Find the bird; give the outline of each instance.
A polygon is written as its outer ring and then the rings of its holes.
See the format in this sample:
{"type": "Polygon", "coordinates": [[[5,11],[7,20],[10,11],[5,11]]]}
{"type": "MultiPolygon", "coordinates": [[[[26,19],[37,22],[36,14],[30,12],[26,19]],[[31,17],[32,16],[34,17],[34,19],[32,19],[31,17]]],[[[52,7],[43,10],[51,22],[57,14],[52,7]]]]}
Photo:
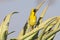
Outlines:
{"type": "Polygon", "coordinates": [[[33,29],[33,27],[36,23],[37,19],[36,13],[38,9],[32,9],[30,13],[29,20],[28,18],[28,23],[33,29]]]}

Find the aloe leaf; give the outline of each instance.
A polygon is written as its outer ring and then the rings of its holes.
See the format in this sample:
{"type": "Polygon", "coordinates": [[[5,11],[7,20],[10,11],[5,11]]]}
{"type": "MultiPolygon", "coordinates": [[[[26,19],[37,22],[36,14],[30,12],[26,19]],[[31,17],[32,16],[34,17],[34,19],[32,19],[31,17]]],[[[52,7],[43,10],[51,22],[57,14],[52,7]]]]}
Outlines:
{"type": "Polygon", "coordinates": [[[0,25],[0,40],[6,40],[8,32],[8,28],[11,16],[15,13],[16,13],[18,12],[15,12],[11,13],[6,16],[5,17],[3,21],[0,25]]]}
{"type": "Polygon", "coordinates": [[[58,17],[53,17],[49,19],[44,22],[34,29],[30,32],[25,34],[25,35],[20,38],[20,40],[22,40],[29,36],[42,29],[46,23],[47,23],[53,19],[56,19],[58,17]]]}

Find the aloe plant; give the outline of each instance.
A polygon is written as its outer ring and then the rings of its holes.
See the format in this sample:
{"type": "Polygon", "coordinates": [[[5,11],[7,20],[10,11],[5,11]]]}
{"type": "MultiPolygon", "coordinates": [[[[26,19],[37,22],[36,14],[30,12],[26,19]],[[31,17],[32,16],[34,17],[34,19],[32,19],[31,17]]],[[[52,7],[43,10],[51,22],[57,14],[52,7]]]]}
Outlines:
{"type": "MultiPolygon", "coordinates": [[[[35,26],[34,24],[34,29],[32,30],[31,29],[29,25],[26,24],[28,24],[28,20],[24,27],[21,31],[16,38],[12,38],[9,40],[53,40],[57,33],[58,32],[60,31],[60,27],[59,29],[60,23],[60,16],[52,17],[44,21],[43,20],[45,14],[48,9],[49,5],[49,3],[44,9],[41,14],[38,20],[38,22],[37,20],[35,26]],[[42,31],[41,32],[41,33],[38,32],[42,31]],[[30,30],[31,30],[31,31],[27,31],[30,30]],[[24,28],[25,28],[25,29],[24,30],[24,28]]],[[[6,16],[5,17],[1,24],[0,25],[0,40],[7,40],[7,36],[10,34],[16,32],[14,31],[13,31],[9,33],[8,32],[9,29],[8,29],[11,16],[16,13],[19,13],[17,12],[13,12],[11,13],[10,13],[6,16]]],[[[40,7],[41,9],[41,7],[46,1],[47,0],[43,0],[43,2],[42,2],[35,8],[39,10],[40,7]]]]}

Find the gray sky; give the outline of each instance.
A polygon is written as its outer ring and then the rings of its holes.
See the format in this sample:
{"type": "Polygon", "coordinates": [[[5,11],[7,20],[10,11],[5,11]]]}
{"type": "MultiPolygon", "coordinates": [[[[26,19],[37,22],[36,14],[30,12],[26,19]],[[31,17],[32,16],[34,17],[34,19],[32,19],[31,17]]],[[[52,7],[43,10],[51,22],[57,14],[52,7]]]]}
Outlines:
{"type": "MultiPolygon", "coordinates": [[[[8,36],[8,40],[11,38],[16,38],[16,37],[21,30],[24,25],[26,22],[30,13],[30,11],[31,9],[36,7],[37,5],[37,1],[35,0],[15,0],[11,1],[13,0],[9,1],[8,0],[4,1],[0,1],[0,23],[1,23],[4,17],[8,14],[14,11],[16,11],[21,12],[12,16],[10,21],[9,32],[14,31],[15,29],[16,32],[8,36]]],[[[60,0],[57,0],[55,3],[48,8],[48,11],[47,11],[45,16],[44,19],[45,20],[51,17],[56,16],[60,16],[60,0]]],[[[39,16],[39,15],[42,11],[46,5],[45,3],[42,8],[41,6],[41,8],[37,13],[38,18],[39,16]]],[[[58,33],[57,34],[54,40],[60,40],[60,32],[58,33]]]]}

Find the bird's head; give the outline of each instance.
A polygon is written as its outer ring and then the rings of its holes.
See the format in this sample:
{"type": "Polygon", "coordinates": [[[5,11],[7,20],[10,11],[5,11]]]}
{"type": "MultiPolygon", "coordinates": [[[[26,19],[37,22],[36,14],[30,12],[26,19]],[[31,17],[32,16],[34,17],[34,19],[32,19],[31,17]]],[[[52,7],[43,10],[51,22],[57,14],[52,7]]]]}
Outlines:
{"type": "Polygon", "coordinates": [[[33,10],[31,11],[36,13],[38,10],[39,9],[31,9],[33,10]]]}

